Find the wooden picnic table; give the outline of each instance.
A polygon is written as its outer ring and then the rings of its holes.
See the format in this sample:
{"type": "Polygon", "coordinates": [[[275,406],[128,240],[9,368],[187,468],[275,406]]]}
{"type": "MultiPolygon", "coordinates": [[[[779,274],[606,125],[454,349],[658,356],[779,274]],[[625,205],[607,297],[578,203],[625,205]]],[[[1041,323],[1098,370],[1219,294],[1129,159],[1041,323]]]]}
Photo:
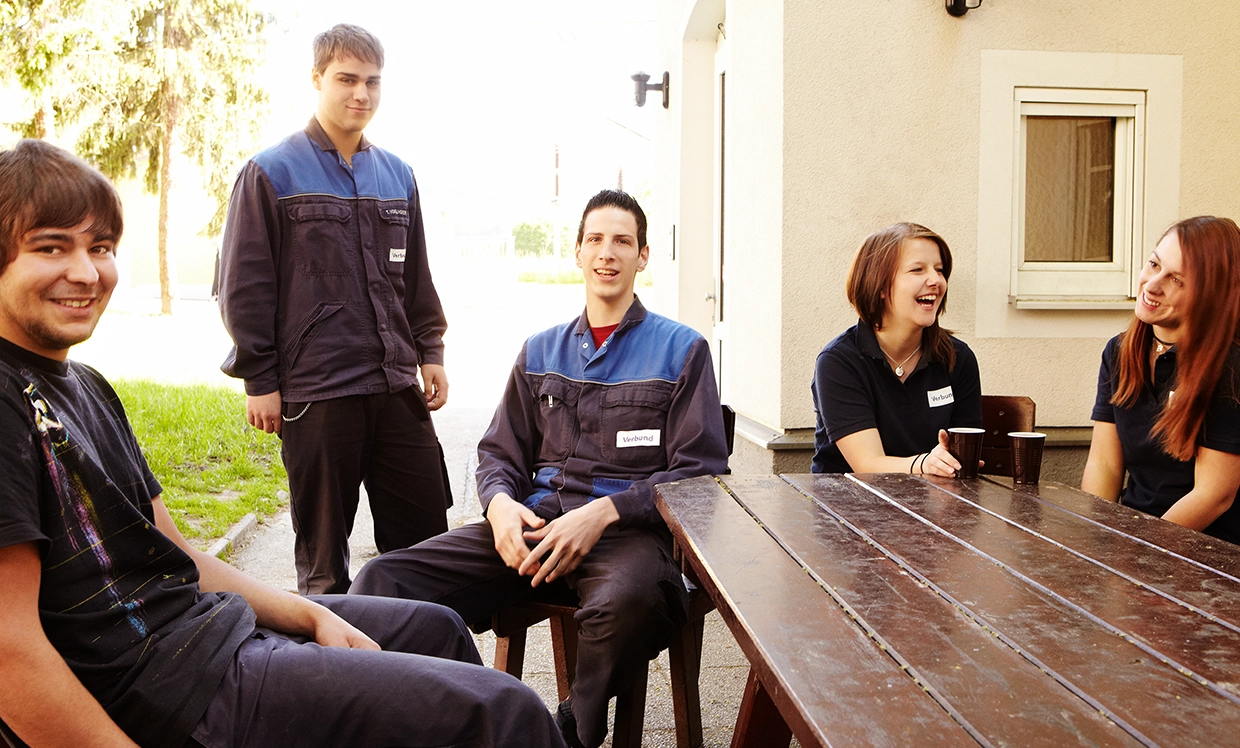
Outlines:
{"type": "Polygon", "coordinates": [[[793,733],[802,746],[932,745],[937,746],[1240,746],[1240,548],[1054,482],[1014,487],[1008,479],[951,480],[893,474],[702,477],[658,486],[656,503],[675,537],[686,571],[708,592],[752,666],[732,746],[787,746],[793,733]]]}

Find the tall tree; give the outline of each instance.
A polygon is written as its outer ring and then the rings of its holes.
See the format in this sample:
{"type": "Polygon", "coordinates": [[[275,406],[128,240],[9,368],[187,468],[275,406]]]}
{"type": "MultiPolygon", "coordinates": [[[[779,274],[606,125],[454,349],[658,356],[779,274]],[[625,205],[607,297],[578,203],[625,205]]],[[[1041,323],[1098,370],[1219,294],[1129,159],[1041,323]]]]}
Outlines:
{"type": "Polygon", "coordinates": [[[60,62],[78,55],[89,55],[98,38],[100,29],[106,27],[110,19],[109,3],[89,3],[84,0],[0,0],[0,64],[0,80],[16,81],[30,94],[31,104],[26,120],[5,123],[25,137],[46,138],[53,100],[70,99],[80,85],[74,75],[87,72],[90,66],[81,64],[62,66],[60,62]]]}
{"type": "Polygon", "coordinates": [[[37,98],[28,134],[39,135],[33,124],[51,110],[59,130],[80,123],[77,151],[111,178],[142,176],[147,191],[159,195],[158,255],[162,313],[172,312],[172,263],[168,248],[168,227],[176,160],[183,158],[200,169],[207,190],[216,200],[216,212],[202,233],[214,235],[222,228],[229,189],[237,164],[255,148],[267,98],[254,79],[265,47],[266,16],[251,7],[249,0],[0,0],[0,7],[14,9],[0,13],[0,36],[10,59],[35,59],[31,74],[18,74],[22,85],[37,98]],[[64,40],[47,33],[56,28],[64,40]]]}

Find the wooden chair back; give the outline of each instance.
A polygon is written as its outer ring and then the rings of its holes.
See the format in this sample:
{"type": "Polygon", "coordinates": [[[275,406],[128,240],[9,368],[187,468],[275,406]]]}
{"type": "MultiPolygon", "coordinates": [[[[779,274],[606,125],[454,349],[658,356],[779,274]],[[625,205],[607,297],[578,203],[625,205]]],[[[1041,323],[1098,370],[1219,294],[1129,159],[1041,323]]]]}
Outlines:
{"type": "Polygon", "coordinates": [[[982,402],[984,435],[981,457],[985,464],[980,470],[981,473],[1002,476],[1011,476],[1010,441],[1007,434],[1013,431],[1032,431],[1035,427],[1035,402],[1026,396],[982,395],[982,402]]]}

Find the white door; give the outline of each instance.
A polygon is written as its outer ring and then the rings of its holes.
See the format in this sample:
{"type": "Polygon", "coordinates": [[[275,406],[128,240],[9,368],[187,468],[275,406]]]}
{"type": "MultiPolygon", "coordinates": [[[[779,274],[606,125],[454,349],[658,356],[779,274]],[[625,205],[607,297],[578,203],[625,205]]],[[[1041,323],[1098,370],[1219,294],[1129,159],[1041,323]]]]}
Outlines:
{"type": "Polygon", "coordinates": [[[720,25],[715,58],[714,175],[713,190],[714,201],[713,280],[713,290],[710,296],[713,301],[712,350],[722,402],[729,402],[728,389],[730,383],[728,375],[731,351],[727,349],[728,307],[726,280],[726,249],[727,245],[725,208],[727,165],[725,156],[727,152],[726,141],[727,70],[730,62],[730,53],[723,24],[720,25]]]}

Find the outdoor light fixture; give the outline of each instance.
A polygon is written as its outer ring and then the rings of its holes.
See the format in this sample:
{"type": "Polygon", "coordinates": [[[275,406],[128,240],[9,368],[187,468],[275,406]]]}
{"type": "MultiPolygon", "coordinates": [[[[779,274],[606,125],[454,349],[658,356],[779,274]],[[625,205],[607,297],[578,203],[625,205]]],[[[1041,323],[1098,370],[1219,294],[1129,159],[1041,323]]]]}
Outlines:
{"type": "Polygon", "coordinates": [[[662,83],[648,83],[651,76],[642,72],[630,76],[635,84],[635,102],[637,107],[643,107],[646,102],[646,95],[648,90],[662,90],[662,104],[665,109],[669,108],[670,98],[670,76],[668,72],[663,72],[662,83]]]}
{"type": "Polygon", "coordinates": [[[946,10],[951,16],[958,17],[964,16],[969,10],[977,8],[981,5],[982,0],[945,0],[946,10]]]}

